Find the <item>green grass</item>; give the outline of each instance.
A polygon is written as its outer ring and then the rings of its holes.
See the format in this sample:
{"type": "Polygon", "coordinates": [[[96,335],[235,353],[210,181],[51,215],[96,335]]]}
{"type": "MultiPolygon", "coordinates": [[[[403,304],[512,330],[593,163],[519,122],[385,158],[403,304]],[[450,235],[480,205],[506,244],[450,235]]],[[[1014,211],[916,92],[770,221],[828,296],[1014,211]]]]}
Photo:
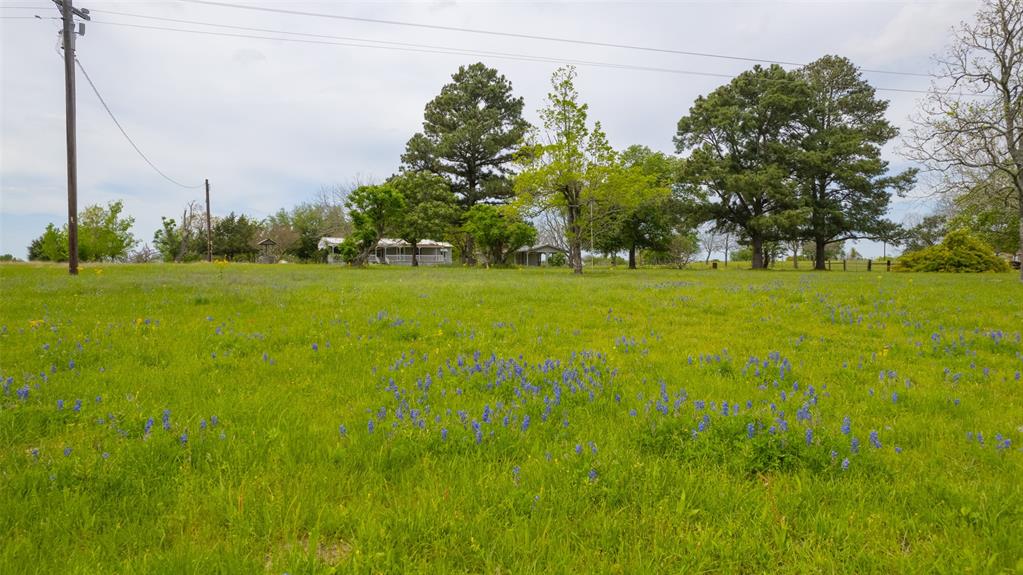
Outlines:
{"type": "Polygon", "coordinates": [[[230,265],[88,266],[77,279],[55,266],[0,265],[0,373],[8,382],[0,400],[0,573],[329,573],[333,572],[532,573],[1023,573],[1023,343],[1023,289],[1012,275],[914,275],[889,273],[600,270],[576,278],[564,270],[384,269],[354,270],[322,266],[230,265]],[[1008,448],[996,447],[996,433],[1012,441],[1008,448]],[[739,413],[720,415],[725,400],[739,413]],[[840,430],[848,415],[852,433],[840,430]]]}

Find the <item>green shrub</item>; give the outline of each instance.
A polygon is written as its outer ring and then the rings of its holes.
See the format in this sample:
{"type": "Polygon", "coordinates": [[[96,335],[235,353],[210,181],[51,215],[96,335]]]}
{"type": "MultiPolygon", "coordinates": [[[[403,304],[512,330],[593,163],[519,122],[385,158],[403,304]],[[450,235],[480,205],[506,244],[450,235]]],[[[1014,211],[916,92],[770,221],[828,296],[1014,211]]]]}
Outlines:
{"type": "Polygon", "coordinates": [[[896,269],[900,271],[973,273],[980,272],[1009,272],[1009,266],[1003,259],[995,255],[991,247],[965,229],[951,231],[940,244],[905,254],[897,262],[896,269]]]}

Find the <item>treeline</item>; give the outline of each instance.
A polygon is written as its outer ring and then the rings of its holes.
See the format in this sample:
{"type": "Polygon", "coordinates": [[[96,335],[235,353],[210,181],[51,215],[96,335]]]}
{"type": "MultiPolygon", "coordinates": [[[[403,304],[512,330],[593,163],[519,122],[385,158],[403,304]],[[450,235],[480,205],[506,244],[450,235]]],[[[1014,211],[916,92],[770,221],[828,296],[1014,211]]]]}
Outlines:
{"type": "MultiPolygon", "coordinates": [[[[870,239],[916,251],[934,247],[958,228],[978,230],[980,244],[956,235],[951,244],[1012,254],[1020,248],[1022,191],[1013,139],[1004,147],[982,145],[992,139],[971,135],[969,118],[983,118],[996,138],[1001,121],[1022,130],[994,108],[961,107],[935,91],[938,111],[917,124],[929,128],[914,135],[919,158],[927,164],[954,166],[943,173],[956,191],[938,213],[908,227],[886,218],[893,196],[907,193],[916,183],[917,169],[893,172],[881,152],[899,133],[886,117],[888,105],[847,58],[826,56],[798,69],[756,66],[697,100],[675,125],[674,156],[638,145],[615,150],[575,88],[576,70],[568,66],[553,73],[550,92],[538,111],[540,125],[532,126],[523,117],[524,103],[504,76],[481,63],[461,67],[425,107],[422,129],[408,140],[397,173],[384,181],[324,190],[317,199],[259,220],[233,213],[212,219],[211,244],[216,258],[255,260],[260,239],[273,240],[272,256],[322,262],[327,254],[317,248],[321,236],[344,237],[340,256],[353,265],[366,264],[382,237],[400,238],[414,246],[425,239],[450,241],[464,264],[506,265],[520,247],[540,243],[562,247],[576,274],[583,271],[583,252],[613,256],[627,252],[630,267],[636,267],[639,253],[648,262],[683,266],[701,252],[746,255],[757,269],[781,258],[805,256],[819,270],[851,240],[870,239]],[[981,151],[990,154],[992,161],[978,164],[981,151]],[[977,139],[980,152],[970,152],[970,138],[977,139]]],[[[105,207],[91,206],[81,215],[83,260],[158,257],[166,261],[193,261],[207,254],[206,217],[195,202],[186,207],[180,219],[164,218],[150,249],[132,256],[131,218],[122,218],[120,202],[105,207]]],[[[31,259],[65,259],[66,233],[52,225],[29,248],[31,259]]],[[[978,17],[995,14],[1013,26],[1020,26],[1021,14],[987,2],[978,17]]],[[[956,65],[969,68],[983,64],[983,54],[956,65]]],[[[962,55],[983,52],[958,40],[962,55]]],[[[982,26],[974,34],[995,34],[982,26]]],[[[1005,85],[1019,84],[1010,73],[1005,85]]]]}

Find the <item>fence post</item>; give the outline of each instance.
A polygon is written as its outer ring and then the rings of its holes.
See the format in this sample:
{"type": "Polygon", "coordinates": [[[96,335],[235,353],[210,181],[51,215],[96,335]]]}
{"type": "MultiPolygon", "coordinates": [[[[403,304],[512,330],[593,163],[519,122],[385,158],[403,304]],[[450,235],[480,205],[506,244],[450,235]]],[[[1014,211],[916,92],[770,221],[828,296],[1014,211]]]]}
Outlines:
{"type": "Polygon", "coordinates": [[[889,260],[887,260],[886,269],[886,271],[891,271],[891,261],[889,260]]]}
{"type": "Polygon", "coordinates": [[[842,260],[843,266],[843,271],[847,271],[847,260],[845,259],[842,260]]]}
{"type": "Polygon", "coordinates": [[[867,262],[867,272],[872,271],[872,260],[868,259],[867,262]]]}
{"type": "Polygon", "coordinates": [[[832,268],[831,261],[830,259],[828,260],[826,260],[827,268],[830,272],[832,268]]]}

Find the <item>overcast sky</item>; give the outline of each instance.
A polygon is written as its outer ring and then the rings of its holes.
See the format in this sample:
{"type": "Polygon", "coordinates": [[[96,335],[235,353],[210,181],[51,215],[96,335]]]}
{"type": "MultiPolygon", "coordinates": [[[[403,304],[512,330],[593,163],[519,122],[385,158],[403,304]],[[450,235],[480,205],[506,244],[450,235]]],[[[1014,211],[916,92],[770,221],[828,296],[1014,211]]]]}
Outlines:
{"type": "MultiPolygon", "coordinates": [[[[481,61],[505,74],[526,103],[527,119],[535,121],[557,63],[196,34],[113,25],[117,23],[242,34],[259,33],[101,13],[102,9],[147,16],[360,39],[324,41],[366,44],[370,41],[401,42],[461,49],[613,63],[735,75],[753,63],[256,11],[172,1],[120,2],[77,0],[75,5],[92,9],[94,19],[77,45],[79,58],[118,119],[147,156],[171,178],[192,186],[210,178],[214,213],[243,212],[257,218],[312,198],[321,187],[362,178],[384,179],[397,169],[406,140],[421,127],[423,108],[460,65],[481,61]]],[[[845,56],[863,68],[928,73],[932,56],[945,46],[951,27],[974,14],[977,2],[606,2],[596,3],[472,2],[263,2],[247,5],[799,62],[809,62],[827,53],[845,56]]],[[[66,194],[63,68],[56,44],[59,21],[22,18],[58,15],[51,1],[2,1],[0,17],[0,252],[25,257],[27,244],[50,222],[66,222],[66,194]]],[[[188,201],[201,198],[201,190],[183,189],[161,178],[129,147],[79,72],[78,77],[79,206],[120,199],[136,220],[135,237],[149,243],[163,216],[178,217],[188,201]]],[[[636,143],[671,153],[676,123],[697,97],[728,81],[724,78],[579,65],[578,91],[617,149],[636,143]]],[[[890,101],[889,120],[905,130],[919,94],[880,91],[890,101]]],[[[867,73],[866,77],[878,88],[927,89],[928,78],[867,73]]],[[[900,201],[893,206],[893,220],[929,210],[925,200],[900,201]]],[[[891,146],[886,151],[895,169],[908,167],[891,146]]],[[[880,256],[881,246],[863,243],[861,252],[880,256]]]]}

